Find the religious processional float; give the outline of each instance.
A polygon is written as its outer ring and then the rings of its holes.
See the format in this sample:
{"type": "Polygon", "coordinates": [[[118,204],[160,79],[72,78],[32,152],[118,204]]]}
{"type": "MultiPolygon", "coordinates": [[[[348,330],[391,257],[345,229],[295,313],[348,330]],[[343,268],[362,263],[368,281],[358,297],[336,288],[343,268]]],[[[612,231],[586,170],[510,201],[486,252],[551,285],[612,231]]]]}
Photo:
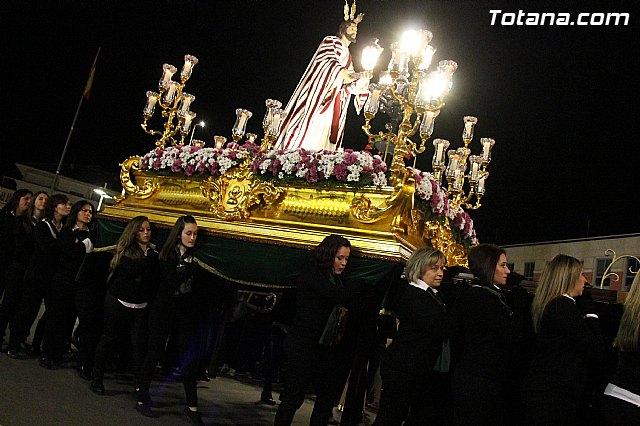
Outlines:
{"type": "MultiPolygon", "coordinates": [[[[157,92],[148,91],[142,128],[148,134],[157,137],[154,149],[144,154],[131,156],[121,163],[120,175],[123,191],[116,205],[106,207],[100,218],[122,222],[138,215],[146,215],[153,223],[168,227],[182,214],[193,214],[204,234],[236,245],[235,257],[247,259],[242,243],[267,249],[286,248],[309,249],[331,233],[343,235],[352,242],[355,257],[397,263],[405,259],[415,248],[430,245],[444,252],[450,265],[466,265],[467,249],[477,243],[473,222],[467,211],[479,208],[483,198],[494,139],[480,138],[481,155],[469,155],[477,118],[465,116],[461,146],[451,150],[449,141],[440,138],[427,143],[433,132],[435,120],[444,106],[458,64],[450,60],[439,60],[436,70],[428,71],[436,49],[430,45],[432,33],[424,30],[406,32],[401,42],[392,44],[388,69],[380,72],[378,82],[368,85],[368,97],[364,106],[363,147],[378,146],[380,151],[363,150],[313,151],[302,148],[280,149],[275,145],[285,114],[281,101],[267,99],[262,138],[244,131],[252,112],[237,108],[237,120],[231,132],[231,142],[221,135],[214,138],[214,147],[193,139],[195,113],[190,109],[195,97],[184,90],[198,59],[187,54],[177,82],[173,78],[177,67],[165,63],[157,92]],[[385,131],[373,132],[371,122],[377,114],[387,114],[391,120],[385,131]],[[432,152],[432,171],[415,169],[416,156],[432,152]],[[158,124],[156,130],[151,127],[154,119],[158,124]]],[[[371,75],[382,49],[375,41],[363,49],[361,67],[371,75]]]]}

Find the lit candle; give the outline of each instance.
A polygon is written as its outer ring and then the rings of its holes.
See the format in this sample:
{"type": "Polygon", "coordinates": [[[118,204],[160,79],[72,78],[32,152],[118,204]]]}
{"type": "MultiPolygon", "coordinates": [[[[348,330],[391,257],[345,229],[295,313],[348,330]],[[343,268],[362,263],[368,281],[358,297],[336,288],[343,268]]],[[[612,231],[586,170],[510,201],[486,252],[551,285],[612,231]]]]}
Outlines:
{"type": "Polygon", "coordinates": [[[389,72],[390,71],[381,71],[379,74],[379,79],[378,83],[381,85],[388,86],[392,84],[392,78],[389,72]]]}
{"type": "Polygon", "coordinates": [[[420,65],[417,67],[421,70],[425,70],[428,69],[432,61],[433,57],[436,52],[437,49],[429,45],[423,50],[421,57],[422,55],[422,59],[420,65]]]}
{"type": "Polygon", "coordinates": [[[477,162],[472,162],[471,179],[473,181],[477,180],[477,176],[479,168],[477,162]]]}

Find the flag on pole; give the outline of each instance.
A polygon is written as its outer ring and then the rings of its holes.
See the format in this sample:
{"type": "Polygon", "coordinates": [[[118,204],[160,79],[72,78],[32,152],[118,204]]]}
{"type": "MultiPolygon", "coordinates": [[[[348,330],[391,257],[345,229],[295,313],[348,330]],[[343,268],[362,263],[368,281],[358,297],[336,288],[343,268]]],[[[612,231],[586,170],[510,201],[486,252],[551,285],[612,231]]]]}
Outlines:
{"type": "Polygon", "coordinates": [[[87,99],[89,99],[90,94],[93,82],[98,56],[100,52],[101,47],[99,47],[95,58],[86,84],[83,92],[83,96],[87,99]]]}

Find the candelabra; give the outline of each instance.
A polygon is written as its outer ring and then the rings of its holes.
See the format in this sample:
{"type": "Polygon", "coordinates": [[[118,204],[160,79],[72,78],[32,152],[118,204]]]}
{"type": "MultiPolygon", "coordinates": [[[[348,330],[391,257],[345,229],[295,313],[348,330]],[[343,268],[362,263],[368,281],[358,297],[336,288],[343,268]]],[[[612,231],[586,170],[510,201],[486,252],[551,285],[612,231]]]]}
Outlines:
{"type": "Polygon", "coordinates": [[[146,133],[152,135],[161,137],[156,141],[156,146],[162,148],[169,144],[174,145],[184,145],[185,137],[189,134],[189,130],[196,116],[195,112],[189,110],[196,97],[183,91],[185,85],[198,61],[196,57],[186,54],[184,58],[184,64],[180,73],[180,83],[171,79],[178,69],[171,64],[163,64],[163,75],[158,84],[159,92],[147,91],[147,102],[143,111],[144,120],[141,126],[146,133]],[[148,121],[153,116],[156,105],[160,106],[162,110],[161,115],[166,119],[163,126],[163,130],[153,130],[148,128],[148,121]]]}
{"type": "MultiPolygon", "coordinates": [[[[451,90],[453,75],[457,69],[457,63],[451,60],[440,60],[436,71],[428,71],[436,50],[430,43],[433,35],[429,30],[405,31],[401,42],[391,44],[391,58],[387,70],[380,72],[378,82],[369,85],[370,95],[364,108],[365,123],[362,128],[367,137],[386,141],[385,156],[393,143],[393,155],[390,167],[390,184],[395,185],[404,183],[409,175],[404,159],[414,158],[414,167],[416,156],[426,151],[427,143],[433,132],[435,121],[444,105],[445,96],[451,90]],[[395,111],[399,114],[397,126],[388,125],[385,132],[371,132],[371,121],[382,107],[386,112],[395,111]],[[421,143],[416,143],[411,139],[418,132],[421,143]]],[[[440,183],[444,171],[452,204],[456,208],[462,205],[468,208],[478,208],[485,189],[485,182],[489,174],[486,170],[491,158],[491,151],[494,141],[488,138],[481,139],[483,150],[480,156],[470,155],[469,145],[472,140],[476,117],[464,117],[463,147],[446,152],[450,142],[437,138],[433,142],[435,150],[432,161],[434,178],[440,183]],[[465,179],[469,180],[468,191],[464,190],[465,179]],[[445,168],[445,152],[450,159],[445,168]],[[475,194],[476,204],[469,203],[475,194]],[[466,175],[469,161],[472,166],[466,175]]],[[[364,47],[362,55],[362,67],[367,71],[372,71],[382,51],[376,40],[371,44],[364,47]]]]}

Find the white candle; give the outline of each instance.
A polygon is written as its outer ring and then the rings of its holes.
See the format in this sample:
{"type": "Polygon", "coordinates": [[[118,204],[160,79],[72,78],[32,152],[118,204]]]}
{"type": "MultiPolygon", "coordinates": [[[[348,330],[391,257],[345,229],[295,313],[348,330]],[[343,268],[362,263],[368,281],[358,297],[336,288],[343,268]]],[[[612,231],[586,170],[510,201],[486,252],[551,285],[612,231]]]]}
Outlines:
{"type": "Polygon", "coordinates": [[[479,166],[477,162],[472,162],[471,179],[473,181],[477,180],[477,176],[479,168],[479,166]]]}
{"type": "Polygon", "coordinates": [[[214,136],[215,145],[216,149],[222,149],[225,142],[226,142],[226,138],[223,136],[214,136]]]}
{"type": "Polygon", "coordinates": [[[189,110],[191,103],[195,100],[195,96],[192,95],[187,93],[183,93],[182,97],[182,101],[180,111],[180,113],[185,113],[189,110]]]}
{"type": "Polygon", "coordinates": [[[483,148],[482,157],[484,161],[489,161],[490,159],[491,149],[495,142],[493,139],[489,138],[482,138],[481,141],[483,148]]]}
{"type": "Polygon", "coordinates": [[[469,121],[468,120],[465,124],[465,134],[467,138],[469,138],[471,134],[473,123],[469,121]]]}
{"type": "Polygon", "coordinates": [[[444,151],[444,144],[440,143],[439,145],[438,143],[437,156],[436,154],[437,162],[438,164],[442,163],[444,151]]]}
{"type": "Polygon", "coordinates": [[[164,96],[165,102],[169,103],[173,101],[178,87],[178,83],[172,81],[167,84],[169,84],[168,89],[164,96]]]}
{"type": "Polygon", "coordinates": [[[485,181],[489,174],[487,171],[480,179],[479,178],[477,192],[479,195],[483,195],[485,192],[485,181]]]}
{"type": "Polygon", "coordinates": [[[147,97],[147,103],[144,109],[143,114],[148,116],[152,115],[159,96],[158,93],[157,93],[149,91],[146,93],[147,97]]]}
{"type": "Polygon", "coordinates": [[[184,116],[184,120],[182,128],[184,133],[188,132],[189,129],[191,125],[192,121],[196,116],[196,114],[195,113],[190,111],[184,116]]]}

